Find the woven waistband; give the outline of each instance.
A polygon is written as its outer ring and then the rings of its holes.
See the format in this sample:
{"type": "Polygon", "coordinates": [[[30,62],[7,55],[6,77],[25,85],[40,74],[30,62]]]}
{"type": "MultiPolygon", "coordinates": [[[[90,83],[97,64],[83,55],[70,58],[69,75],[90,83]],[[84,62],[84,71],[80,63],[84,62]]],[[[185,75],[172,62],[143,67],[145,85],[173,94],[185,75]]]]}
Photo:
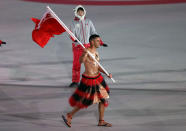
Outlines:
{"type": "Polygon", "coordinates": [[[96,79],[100,77],[101,75],[101,73],[97,74],[99,75],[93,77],[91,76],[87,76],[83,74],[82,75],[83,78],[90,79],[96,79]]]}

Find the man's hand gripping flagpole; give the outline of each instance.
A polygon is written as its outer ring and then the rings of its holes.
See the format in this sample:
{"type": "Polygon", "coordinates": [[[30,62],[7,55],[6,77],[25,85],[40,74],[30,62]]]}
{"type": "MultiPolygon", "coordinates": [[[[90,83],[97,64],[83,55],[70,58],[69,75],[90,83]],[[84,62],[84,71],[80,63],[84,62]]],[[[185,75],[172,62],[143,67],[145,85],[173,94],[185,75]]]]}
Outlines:
{"type": "MultiPolygon", "coordinates": [[[[58,22],[64,27],[66,31],[73,39],[77,40],[78,43],[85,49],[84,45],[78,40],[75,36],[67,27],[59,18],[55,13],[54,11],[53,13],[53,11],[48,5],[47,8],[51,13],[52,16],[55,17],[58,22]]],[[[87,52],[93,59],[100,67],[106,74],[108,77],[109,75],[109,74],[103,67],[94,57],[88,50],[87,52]]],[[[112,77],[111,79],[115,84],[115,81],[112,77]]]]}

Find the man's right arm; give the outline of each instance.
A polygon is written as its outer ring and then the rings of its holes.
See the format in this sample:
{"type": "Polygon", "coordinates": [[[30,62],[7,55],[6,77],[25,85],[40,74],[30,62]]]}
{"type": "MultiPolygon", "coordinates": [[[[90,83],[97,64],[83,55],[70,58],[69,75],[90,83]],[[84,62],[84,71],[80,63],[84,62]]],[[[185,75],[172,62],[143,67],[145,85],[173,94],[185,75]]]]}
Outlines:
{"type": "Polygon", "coordinates": [[[88,55],[87,50],[88,49],[84,49],[84,51],[81,56],[79,60],[80,63],[84,63],[88,55]]]}

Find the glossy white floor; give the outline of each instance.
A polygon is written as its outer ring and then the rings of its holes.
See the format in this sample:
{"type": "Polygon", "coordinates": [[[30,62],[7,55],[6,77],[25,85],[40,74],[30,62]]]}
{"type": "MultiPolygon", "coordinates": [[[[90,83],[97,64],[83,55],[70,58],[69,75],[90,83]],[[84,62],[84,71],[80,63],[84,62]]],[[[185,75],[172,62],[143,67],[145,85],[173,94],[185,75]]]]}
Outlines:
{"type": "MultiPolygon", "coordinates": [[[[87,17],[93,21],[104,42],[110,46],[106,48],[102,47],[99,50],[103,66],[112,73],[117,82],[115,85],[108,79],[106,79],[111,88],[110,105],[107,109],[105,115],[105,119],[113,124],[113,128],[101,128],[96,126],[97,122],[97,106],[94,105],[87,109],[80,111],[73,120],[71,130],[88,130],[92,131],[100,130],[129,131],[185,131],[186,127],[186,60],[186,41],[185,37],[186,31],[186,4],[170,4],[168,5],[152,5],[130,6],[84,6],[87,10],[87,17]]],[[[61,35],[51,39],[47,46],[43,49],[36,45],[32,40],[31,35],[34,25],[30,19],[32,17],[40,18],[45,11],[46,4],[27,2],[16,0],[0,0],[0,39],[6,41],[8,45],[3,45],[0,49],[0,131],[20,131],[24,130],[31,131],[64,131],[69,129],[65,127],[61,119],[61,113],[64,113],[71,109],[68,104],[68,98],[75,89],[69,89],[68,85],[71,81],[72,54],[71,49],[71,42],[66,34],[61,35]]],[[[73,18],[73,5],[62,5],[50,4],[50,6],[63,21],[69,26],[73,18]]]]}

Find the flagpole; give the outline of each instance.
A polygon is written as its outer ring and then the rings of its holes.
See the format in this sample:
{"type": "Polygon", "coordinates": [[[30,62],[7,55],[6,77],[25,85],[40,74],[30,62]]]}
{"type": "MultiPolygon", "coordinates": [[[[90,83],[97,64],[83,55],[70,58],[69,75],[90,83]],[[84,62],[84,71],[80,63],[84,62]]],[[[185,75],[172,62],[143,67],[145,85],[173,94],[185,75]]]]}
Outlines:
{"type": "MultiPolygon", "coordinates": [[[[47,8],[57,20],[65,29],[70,36],[74,39],[77,40],[77,41],[84,49],[85,47],[75,36],[68,28],[59,18],[48,5],[47,8]]],[[[108,77],[109,75],[109,74],[103,67],[94,57],[88,50],[87,52],[93,59],[101,68],[106,74],[108,77]]],[[[115,83],[116,82],[112,77],[111,80],[115,83]]]]}

